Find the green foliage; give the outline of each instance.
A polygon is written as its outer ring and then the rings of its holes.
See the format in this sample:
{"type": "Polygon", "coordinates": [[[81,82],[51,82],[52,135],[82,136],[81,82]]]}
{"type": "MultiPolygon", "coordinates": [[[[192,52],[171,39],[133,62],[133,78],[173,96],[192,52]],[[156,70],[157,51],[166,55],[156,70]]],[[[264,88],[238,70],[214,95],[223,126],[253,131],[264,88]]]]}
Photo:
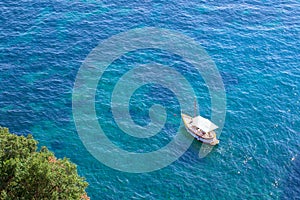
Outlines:
{"type": "Polygon", "coordinates": [[[67,159],[57,159],[46,147],[42,147],[40,151],[37,151],[37,142],[30,134],[27,137],[19,136],[9,133],[9,129],[0,127],[0,199],[30,199],[34,200],[51,199],[89,199],[85,192],[85,190],[88,184],[77,173],[76,166],[67,159]]]}

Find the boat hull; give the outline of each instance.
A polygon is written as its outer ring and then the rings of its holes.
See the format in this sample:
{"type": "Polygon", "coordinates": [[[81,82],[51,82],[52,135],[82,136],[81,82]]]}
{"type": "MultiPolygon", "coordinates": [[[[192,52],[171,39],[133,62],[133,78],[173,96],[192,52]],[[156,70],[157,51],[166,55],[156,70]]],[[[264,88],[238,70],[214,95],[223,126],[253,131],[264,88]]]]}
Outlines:
{"type": "Polygon", "coordinates": [[[193,137],[199,141],[203,142],[204,143],[209,144],[213,146],[219,144],[219,140],[215,138],[211,139],[205,139],[193,133],[189,128],[185,127],[188,133],[190,133],[193,137]]]}
{"type": "Polygon", "coordinates": [[[185,114],[182,114],[182,119],[184,123],[185,127],[185,128],[189,134],[190,134],[196,139],[199,141],[204,142],[202,143],[208,144],[213,146],[219,144],[219,140],[216,138],[216,134],[214,133],[213,137],[209,138],[205,138],[198,135],[193,132],[189,126],[190,123],[192,119],[192,117],[185,114]]]}

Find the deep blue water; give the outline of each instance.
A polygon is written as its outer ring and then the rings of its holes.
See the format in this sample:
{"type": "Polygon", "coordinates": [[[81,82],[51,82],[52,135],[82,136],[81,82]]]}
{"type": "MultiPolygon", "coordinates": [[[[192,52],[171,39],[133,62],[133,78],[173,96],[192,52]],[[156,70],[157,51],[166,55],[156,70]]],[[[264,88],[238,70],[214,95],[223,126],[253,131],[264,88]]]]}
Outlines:
{"type": "MultiPolygon", "coordinates": [[[[300,41],[300,4],[298,0],[282,1],[157,1],[26,1],[4,1],[0,1],[0,125],[9,127],[12,132],[19,134],[32,133],[41,145],[45,145],[55,152],[58,157],[68,157],[78,165],[79,173],[86,178],[90,185],[87,191],[91,199],[142,199],[238,199],[242,198],[281,199],[292,199],[300,196],[300,102],[299,98],[300,74],[300,41]],[[197,41],[211,56],[219,70],[225,86],[227,98],[226,121],[220,138],[221,142],[205,159],[199,159],[198,154],[201,144],[195,141],[184,155],[171,165],[160,170],[148,173],[134,174],[117,171],[106,166],[95,159],[85,148],[77,134],[72,114],[72,91],[77,72],[88,54],[102,41],[116,34],[135,28],[153,27],[170,29],[186,35],[197,41]]],[[[159,103],[167,107],[168,118],[165,128],[154,138],[141,140],[126,136],[120,137],[121,132],[112,120],[109,100],[111,92],[119,77],[136,64],[151,62],[163,63],[189,70],[189,65],[176,56],[163,51],[151,49],[133,53],[120,58],[113,63],[99,84],[96,96],[96,108],[99,122],[108,133],[111,140],[122,148],[131,151],[151,151],[166,145],[173,137],[180,122],[178,101],[169,89],[154,85],[146,85],[137,90],[130,103],[130,112],[134,121],[142,126],[149,123],[148,109],[154,103],[159,103]]],[[[203,80],[199,79],[194,84],[199,85],[197,95],[201,105],[201,114],[209,118],[210,112],[209,94],[203,80]]],[[[189,81],[194,79],[195,75],[192,69],[190,73],[185,73],[189,81]]],[[[187,133],[181,128],[181,134],[187,133]]]]}

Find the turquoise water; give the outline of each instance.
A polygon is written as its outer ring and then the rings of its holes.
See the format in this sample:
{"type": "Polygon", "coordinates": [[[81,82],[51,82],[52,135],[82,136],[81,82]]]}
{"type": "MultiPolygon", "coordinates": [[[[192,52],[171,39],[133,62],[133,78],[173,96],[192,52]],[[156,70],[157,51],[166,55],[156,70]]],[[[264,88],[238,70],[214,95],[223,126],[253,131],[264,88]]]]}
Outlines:
{"type": "MultiPolygon", "coordinates": [[[[60,157],[68,157],[78,165],[79,173],[87,178],[90,185],[87,191],[91,199],[184,199],[238,199],[242,198],[263,199],[294,199],[300,196],[300,159],[299,155],[300,111],[299,88],[300,84],[299,57],[300,1],[244,1],[238,2],[225,0],[216,2],[206,1],[57,1],[25,2],[5,1],[0,3],[0,123],[19,135],[32,133],[41,145],[46,145],[60,157]],[[199,159],[198,155],[201,144],[195,141],[184,155],[168,167],[150,173],[134,174],[117,171],[104,165],[91,156],[82,143],[76,131],[72,113],[72,91],[77,72],[90,51],[102,41],[113,35],[132,29],[149,26],[174,30],[195,39],[211,56],[219,70],[225,86],[227,98],[226,121],[220,139],[221,143],[204,159],[199,159]]],[[[96,96],[96,109],[100,124],[115,144],[129,151],[147,152],[155,150],[167,144],[175,134],[180,122],[180,108],[176,97],[166,88],[155,85],[146,85],[137,90],[130,103],[130,112],[134,121],[142,126],[149,123],[148,109],[154,102],[166,106],[168,117],[165,128],[154,138],[138,140],[122,134],[112,119],[109,99],[113,88],[121,75],[139,63],[155,62],[172,66],[179,69],[188,80],[194,80],[198,73],[179,57],[156,49],[149,49],[130,53],[113,62],[99,84],[96,96]]],[[[209,117],[211,105],[208,91],[203,80],[199,79],[194,83],[200,106],[200,114],[209,117]]],[[[187,134],[181,127],[180,134],[187,134]]]]}

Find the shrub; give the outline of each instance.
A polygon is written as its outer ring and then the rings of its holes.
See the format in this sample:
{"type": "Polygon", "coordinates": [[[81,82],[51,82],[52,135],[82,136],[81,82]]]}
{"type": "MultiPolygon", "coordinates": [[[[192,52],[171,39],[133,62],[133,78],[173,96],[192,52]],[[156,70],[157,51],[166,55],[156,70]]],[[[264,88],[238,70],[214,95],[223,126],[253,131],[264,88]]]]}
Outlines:
{"type": "Polygon", "coordinates": [[[0,127],[0,199],[32,199],[36,200],[49,199],[89,199],[85,191],[85,190],[88,185],[83,178],[78,175],[76,165],[70,162],[67,158],[61,159],[57,159],[51,151],[44,147],[37,151],[37,142],[30,134],[27,137],[11,134],[7,128],[0,127]]]}

